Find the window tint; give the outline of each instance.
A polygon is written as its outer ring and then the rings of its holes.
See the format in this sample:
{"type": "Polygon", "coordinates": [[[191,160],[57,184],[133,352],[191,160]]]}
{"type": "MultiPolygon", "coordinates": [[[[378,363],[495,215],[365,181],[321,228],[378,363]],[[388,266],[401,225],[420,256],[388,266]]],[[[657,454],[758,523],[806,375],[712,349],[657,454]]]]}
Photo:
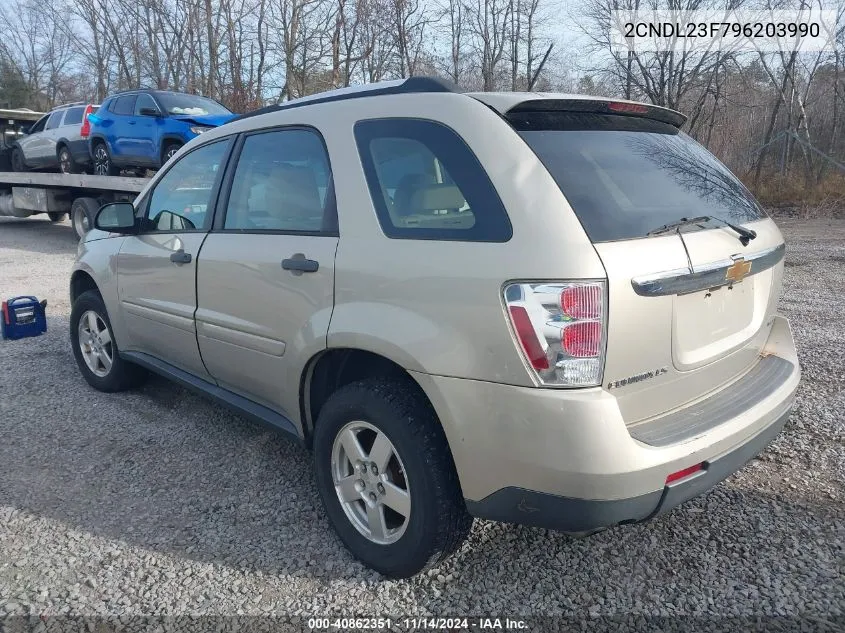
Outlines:
{"type": "Polygon", "coordinates": [[[33,125],[31,127],[28,133],[31,134],[44,130],[47,121],[50,116],[45,116],[40,119],[33,125]]]}
{"type": "Polygon", "coordinates": [[[134,112],[134,107],[137,96],[136,94],[122,96],[117,98],[111,107],[112,112],[119,115],[132,115],[134,112]]]}
{"type": "Polygon", "coordinates": [[[315,131],[301,129],[291,129],[258,133],[246,137],[242,148],[233,180],[223,229],[236,230],[270,230],[304,232],[335,231],[335,212],[329,163],[322,140],[315,131]]]}
{"type": "Polygon", "coordinates": [[[173,165],[155,186],[152,192],[142,228],[145,232],[170,231],[208,230],[211,222],[211,200],[218,177],[230,143],[228,138],[201,147],[187,154],[173,165]]]}
{"type": "Polygon", "coordinates": [[[45,129],[49,130],[58,127],[60,121],[64,111],[57,111],[50,114],[46,124],[45,129]]]}
{"type": "Polygon", "coordinates": [[[141,109],[148,108],[160,111],[154,99],[148,94],[138,94],[134,112],[136,116],[137,115],[141,115],[141,109]]]}
{"type": "Polygon", "coordinates": [[[512,229],[504,207],[482,166],[463,140],[451,129],[437,122],[413,119],[383,119],[358,122],[355,127],[355,136],[374,206],[383,231],[390,238],[426,239],[501,242],[511,239],[512,229]]]}
{"type": "Polygon", "coordinates": [[[74,107],[67,110],[64,118],[62,124],[64,126],[82,123],[82,118],[85,108],[83,105],[78,107],[74,107]]]}
{"type": "Polygon", "coordinates": [[[636,117],[566,113],[531,113],[514,115],[511,121],[548,170],[566,197],[592,241],[597,242],[645,237],[649,231],[682,218],[710,215],[736,224],[766,217],[751,195],[733,174],[702,146],[673,126],[636,117]]]}

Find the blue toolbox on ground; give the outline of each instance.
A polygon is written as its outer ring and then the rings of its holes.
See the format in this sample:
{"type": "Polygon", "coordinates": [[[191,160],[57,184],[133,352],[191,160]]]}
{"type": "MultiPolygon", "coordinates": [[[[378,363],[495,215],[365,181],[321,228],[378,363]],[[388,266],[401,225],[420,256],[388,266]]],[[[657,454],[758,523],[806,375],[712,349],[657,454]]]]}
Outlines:
{"type": "Polygon", "coordinates": [[[2,302],[2,338],[7,339],[18,339],[26,337],[37,336],[46,332],[46,300],[38,301],[36,297],[30,296],[18,296],[2,302]]]}

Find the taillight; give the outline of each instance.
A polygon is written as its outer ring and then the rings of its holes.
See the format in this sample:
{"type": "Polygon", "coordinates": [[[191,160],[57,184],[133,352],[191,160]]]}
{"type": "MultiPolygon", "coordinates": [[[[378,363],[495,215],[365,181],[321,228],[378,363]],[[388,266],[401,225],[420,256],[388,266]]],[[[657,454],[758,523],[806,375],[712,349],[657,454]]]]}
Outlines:
{"type": "Polygon", "coordinates": [[[565,288],[560,295],[561,298],[560,303],[563,313],[571,318],[580,319],[591,319],[600,318],[601,314],[602,294],[602,287],[595,285],[579,285],[565,288]]]}
{"type": "Polygon", "coordinates": [[[93,107],[90,103],[86,108],[83,115],[83,120],[80,132],[80,134],[83,138],[87,138],[90,134],[90,122],[88,118],[93,111],[93,107]]]}
{"type": "Polygon", "coordinates": [[[532,283],[514,283],[504,287],[504,296],[514,333],[524,356],[542,384],[550,386],[595,386],[601,384],[604,361],[605,343],[606,297],[604,281],[586,282],[532,283]]]}

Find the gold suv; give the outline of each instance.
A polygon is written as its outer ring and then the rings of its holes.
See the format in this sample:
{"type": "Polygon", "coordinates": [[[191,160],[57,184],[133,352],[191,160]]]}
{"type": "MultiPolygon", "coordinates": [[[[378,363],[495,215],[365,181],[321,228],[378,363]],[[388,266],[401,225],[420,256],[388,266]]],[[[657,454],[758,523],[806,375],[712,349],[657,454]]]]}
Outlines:
{"type": "Polygon", "coordinates": [[[187,143],[134,201],[103,206],[81,246],[71,281],[71,339],[78,366],[91,386],[108,392],[130,388],[152,370],[284,432],[314,451],[315,474],[329,520],[355,556],[384,574],[402,578],[434,564],[460,546],[475,516],[581,533],[654,517],[715,485],[758,453],[782,430],[801,376],[789,324],[775,311],[781,291],[784,245],[781,233],[739,181],[705,149],[680,130],[685,118],[673,110],[631,102],[559,94],[463,93],[438,80],[416,78],[327,93],[246,114],[187,143]]]}

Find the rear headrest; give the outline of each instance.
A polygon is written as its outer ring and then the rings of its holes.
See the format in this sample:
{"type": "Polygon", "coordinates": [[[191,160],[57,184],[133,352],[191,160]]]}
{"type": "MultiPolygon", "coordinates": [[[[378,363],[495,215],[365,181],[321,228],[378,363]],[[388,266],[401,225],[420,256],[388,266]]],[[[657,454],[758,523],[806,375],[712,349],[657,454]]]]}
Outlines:
{"type": "Polygon", "coordinates": [[[423,212],[427,211],[453,209],[462,209],[467,202],[457,186],[445,184],[432,184],[421,186],[414,190],[410,199],[410,205],[414,210],[423,212]]]}
{"type": "Polygon", "coordinates": [[[267,182],[269,195],[271,191],[273,196],[280,196],[281,200],[268,197],[268,204],[279,204],[284,208],[284,202],[288,201],[296,205],[301,210],[308,210],[316,212],[323,211],[316,179],[313,170],[306,166],[296,166],[284,164],[275,166],[271,172],[267,182]]]}

